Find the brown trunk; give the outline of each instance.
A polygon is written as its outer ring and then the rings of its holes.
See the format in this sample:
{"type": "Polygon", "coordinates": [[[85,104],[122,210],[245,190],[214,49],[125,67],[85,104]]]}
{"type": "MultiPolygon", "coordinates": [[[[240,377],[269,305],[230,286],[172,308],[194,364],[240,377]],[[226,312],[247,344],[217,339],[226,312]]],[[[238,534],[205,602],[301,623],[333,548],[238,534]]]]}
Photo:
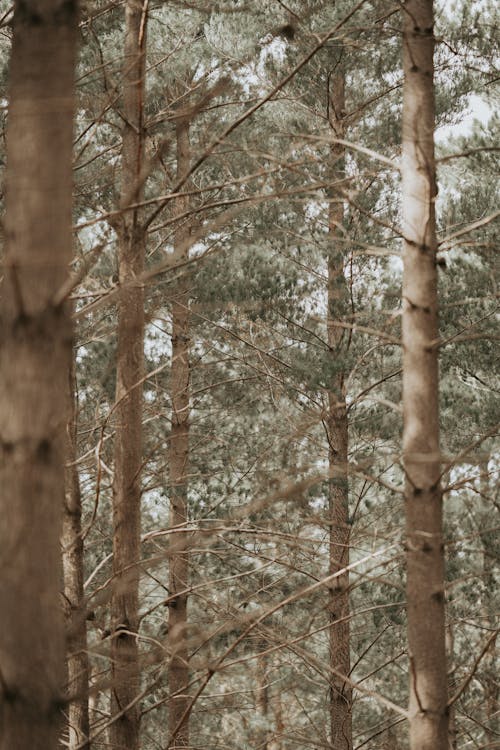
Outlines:
{"type": "MultiPolygon", "coordinates": [[[[190,376],[189,353],[189,279],[184,273],[179,279],[173,292],[172,307],[172,341],[171,394],[172,410],[169,458],[170,502],[170,527],[181,529],[170,536],[169,559],[169,592],[170,598],[168,628],[168,640],[171,659],[168,669],[168,685],[169,691],[168,714],[170,741],[168,748],[183,748],[189,746],[189,726],[188,717],[182,718],[190,700],[187,691],[189,676],[187,636],[187,595],[181,592],[187,588],[189,579],[188,539],[184,529],[187,520],[189,439],[189,384],[190,376]]],[[[181,177],[188,171],[190,163],[189,121],[179,120],[176,128],[177,142],[177,176],[181,177]]],[[[174,251],[178,262],[188,257],[186,238],[189,233],[189,225],[184,223],[176,231],[174,251]]],[[[178,215],[188,210],[189,198],[182,197],[177,199],[175,209],[178,215]]]]}
{"type": "Polygon", "coordinates": [[[278,686],[272,690],[271,699],[271,703],[274,720],[274,732],[268,742],[268,746],[267,750],[282,750],[282,736],[284,731],[283,708],[281,698],[281,688],[278,686]]]}
{"type": "Polygon", "coordinates": [[[70,364],[72,331],[69,307],[53,301],[67,277],[72,247],[72,135],[74,108],[74,75],[78,4],[69,0],[40,0],[29,3],[18,0],[14,9],[7,147],[5,246],[1,300],[0,397],[0,541],[2,564],[0,580],[0,697],[1,703],[0,750],[54,750],[58,745],[64,699],[64,635],[60,596],[61,564],[60,537],[64,487],[64,451],[65,403],[61,401],[70,364]]]}
{"type": "MultiPolygon", "coordinates": [[[[118,334],[113,501],[113,569],[114,579],[111,611],[113,633],[111,647],[113,682],[111,706],[112,715],[121,714],[111,726],[109,736],[113,750],[134,750],[139,747],[140,708],[136,700],[140,690],[140,671],[138,659],[138,597],[141,519],[142,416],[143,394],[142,380],[144,368],[144,295],[142,285],[136,281],[144,269],[145,239],[137,210],[123,210],[119,247],[119,282],[121,289],[118,312],[118,334]]],[[[125,122],[123,133],[121,207],[127,209],[127,203],[141,201],[140,173],[143,155],[143,106],[145,63],[145,18],[142,4],[136,0],[127,0],[125,8],[125,38],[123,110],[125,122]]]]}
{"type": "MultiPolygon", "coordinates": [[[[343,237],[344,206],[333,186],[330,191],[328,275],[328,309],[327,318],[328,344],[335,373],[332,377],[328,400],[328,414],[327,427],[329,446],[329,575],[335,573],[349,564],[349,526],[347,464],[348,460],[348,426],[344,383],[345,375],[341,361],[347,351],[341,327],[335,327],[335,322],[345,317],[347,309],[347,285],[344,273],[344,257],[336,242],[336,237],[343,237]]],[[[346,573],[336,578],[330,592],[329,612],[331,624],[330,631],[330,664],[332,668],[330,690],[330,726],[332,750],[352,750],[352,691],[349,685],[335,673],[350,675],[350,659],[349,594],[349,575],[346,573]]],[[[345,79],[339,60],[337,69],[332,77],[329,95],[330,124],[335,138],[344,139],[345,79]]],[[[331,149],[331,173],[333,183],[344,176],[344,147],[334,143],[331,149]]]]}
{"type": "Polygon", "coordinates": [[[88,698],[89,694],[89,663],[87,649],[86,608],[84,596],[84,547],[81,522],[82,510],[79,477],[76,463],[77,455],[77,414],[75,361],[73,357],[72,365],[68,378],[68,419],[66,446],[65,501],[62,536],[64,587],[64,595],[68,612],[67,661],[69,705],[67,710],[68,718],[68,740],[70,750],[74,750],[77,746],[83,750],[88,750],[89,722],[88,698]]]}
{"type": "Polygon", "coordinates": [[[382,746],[381,750],[399,750],[400,745],[396,731],[394,727],[390,727],[384,734],[384,743],[382,746]]]}
{"type": "MultiPolygon", "coordinates": [[[[263,727],[257,731],[254,746],[260,750],[269,750],[269,746],[268,742],[269,736],[269,731],[267,725],[269,721],[269,699],[268,676],[268,656],[264,653],[257,655],[255,680],[256,684],[256,707],[257,713],[262,719],[263,727]]],[[[263,640],[258,643],[258,651],[265,651],[268,644],[267,640],[263,640]]]]}
{"type": "Polygon", "coordinates": [[[439,414],[438,391],[438,318],[435,209],[436,186],[434,152],[433,21],[433,0],[407,0],[403,12],[403,125],[402,197],[404,253],[402,334],[403,338],[403,450],[405,471],[407,575],[407,605],[410,684],[410,743],[412,750],[446,750],[448,745],[447,676],[445,641],[444,555],[442,528],[442,492],[440,482],[439,414]]]}
{"type": "MultiPolygon", "coordinates": [[[[454,694],[458,686],[456,682],[456,668],[454,664],[454,636],[453,623],[448,621],[445,632],[446,640],[447,661],[449,669],[448,676],[448,690],[450,695],[454,694]]],[[[458,736],[456,714],[456,704],[449,706],[448,723],[448,742],[449,750],[457,750],[458,746],[458,736]]]]}
{"type": "MultiPolygon", "coordinates": [[[[480,501],[481,511],[480,518],[481,530],[480,535],[483,546],[483,578],[485,590],[484,601],[482,609],[483,622],[493,631],[496,626],[497,616],[495,597],[496,588],[494,573],[496,564],[495,549],[495,542],[497,535],[491,509],[490,485],[488,472],[489,454],[484,454],[479,464],[480,472],[480,501]]],[[[500,732],[500,714],[499,697],[500,687],[498,677],[498,653],[495,640],[493,641],[485,655],[483,663],[486,718],[486,737],[487,746],[494,746],[500,732]]]]}

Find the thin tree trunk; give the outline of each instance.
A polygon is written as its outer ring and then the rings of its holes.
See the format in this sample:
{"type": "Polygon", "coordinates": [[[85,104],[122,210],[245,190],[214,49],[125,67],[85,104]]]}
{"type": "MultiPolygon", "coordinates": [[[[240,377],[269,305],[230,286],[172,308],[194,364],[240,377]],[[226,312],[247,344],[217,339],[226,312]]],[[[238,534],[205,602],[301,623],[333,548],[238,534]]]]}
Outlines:
{"type": "MultiPolygon", "coordinates": [[[[446,640],[447,662],[449,668],[447,681],[448,689],[450,695],[454,694],[458,686],[456,682],[456,667],[454,663],[454,630],[452,622],[447,622],[445,634],[446,640]]],[[[458,746],[458,735],[456,713],[456,703],[449,707],[448,722],[448,744],[449,750],[457,750],[458,746]]]]}
{"type": "Polygon", "coordinates": [[[448,745],[447,674],[445,642],[444,556],[442,528],[442,493],[440,481],[439,413],[438,392],[438,350],[435,344],[438,334],[435,207],[436,187],[434,152],[433,21],[433,0],[407,0],[403,10],[403,137],[402,192],[404,252],[402,335],[403,339],[403,450],[405,470],[408,640],[410,660],[410,743],[412,750],[446,750],[448,745]]]}
{"type": "Polygon", "coordinates": [[[280,685],[271,689],[271,704],[274,721],[274,730],[268,742],[268,750],[282,750],[283,745],[282,738],[284,730],[283,709],[281,698],[281,690],[280,685]]]}
{"type": "MultiPolygon", "coordinates": [[[[187,274],[181,274],[173,293],[172,308],[172,343],[171,394],[172,412],[169,457],[170,509],[170,527],[182,530],[170,536],[169,559],[169,594],[171,598],[169,603],[168,640],[171,659],[168,669],[168,687],[169,691],[168,716],[171,749],[189,747],[189,720],[185,713],[190,701],[187,689],[189,674],[187,636],[187,595],[183,591],[188,587],[189,573],[188,540],[184,529],[188,516],[189,408],[190,403],[189,388],[190,375],[189,352],[189,280],[187,274]]],[[[177,146],[177,174],[179,178],[186,173],[190,164],[189,121],[180,118],[176,126],[177,146]]],[[[189,224],[184,221],[175,233],[175,254],[178,261],[188,258],[189,249],[186,240],[189,234],[189,224]]],[[[178,215],[188,210],[190,200],[186,197],[177,198],[175,209],[178,215]]]]}
{"type": "Polygon", "coordinates": [[[138,658],[138,598],[141,518],[141,475],[143,447],[142,423],[144,355],[144,295],[142,285],[136,282],[144,267],[145,235],[136,210],[126,210],[129,204],[140,201],[142,196],[141,173],[143,154],[143,100],[145,84],[145,34],[147,6],[136,0],[127,0],[125,8],[125,39],[123,109],[125,123],[123,132],[121,205],[123,211],[119,247],[119,283],[121,288],[118,315],[118,334],[113,501],[113,569],[114,579],[111,611],[113,632],[111,647],[113,685],[111,697],[111,715],[122,714],[110,727],[109,737],[113,750],[136,750],[139,746],[140,706],[135,702],[140,690],[140,670],[138,658]]]}
{"type": "Polygon", "coordinates": [[[398,739],[397,733],[394,727],[390,727],[384,734],[385,740],[382,746],[381,750],[399,750],[400,745],[398,739]]]}
{"type": "MultiPolygon", "coordinates": [[[[349,547],[350,529],[349,525],[347,469],[348,455],[348,425],[344,382],[345,372],[341,360],[346,351],[341,327],[335,327],[335,322],[344,317],[347,309],[347,284],[344,274],[344,257],[336,242],[337,237],[343,238],[344,205],[333,187],[330,191],[329,225],[327,338],[335,373],[332,377],[328,398],[329,405],[327,425],[329,448],[329,574],[335,573],[349,564],[349,547]]],[[[350,675],[350,659],[349,594],[349,576],[347,572],[335,579],[330,592],[329,614],[331,623],[330,632],[330,664],[332,668],[330,690],[330,729],[332,750],[352,750],[352,691],[349,685],[335,673],[350,675]]],[[[340,58],[330,83],[329,100],[329,117],[334,137],[344,139],[345,81],[340,51],[340,58]]],[[[344,177],[344,147],[335,143],[331,149],[331,173],[333,182],[344,177]]]]}
{"type": "Polygon", "coordinates": [[[64,701],[65,647],[60,595],[61,565],[60,536],[64,489],[64,448],[65,406],[61,399],[70,365],[72,330],[69,307],[55,299],[67,276],[72,250],[72,139],[74,108],[74,76],[78,4],[69,0],[40,0],[29,3],[17,0],[14,10],[7,145],[5,248],[1,301],[0,394],[0,543],[2,562],[0,581],[0,694],[2,721],[0,728],[0,750],[54,750],[58,745],[64,701]]]}
{"type": "MultiPolygon", "coordinates": [[[[256,689],[255,695],[256,699],[256,708],[257,714],[262,718],[262,726],[258,729],[254,743],[256,748],[260,750],[269,750],[269,731],[268,727],[269,719],[269,697],[268,674],[268,655],[264,653],[257,656],[255,677],[256,689]]],[[[264,651],[268,645],[268,641],[265,639],[259,641],[257,647],[259,652],[264,651]]]]}
{"type": "MultiPolygon", "coordinates": [[[[480,505],[481,509],[480,520],[481,529],[480,536],[483,547],[483,578],[485,590],[482,617],[487,626],[493,630],[496,626],[497,616],[495,597],[496,588],[494,575],[496,559],[495,554],[495,542],[497,534],[491,512],[490,482],[488,472],[490,454],[484,454],[479,464],[480,474],[480,505]]],[[[495,639],[485,655],[483,664],[486,717],[486,728],[485,737],[487,744],[493,747],[498,737],[500,729],[500,716],[499,695],[500,689],[498,677],[498,652],[495,639]]]]}
{"type": "Polygon", "coordinates": [[[73,356],[71,369],[68,375],[68,415],[66,450],[66,482],[62,537],[64,585],[64,595],[68,609],[67,662],[69,705],[67,710],[68,720],[68,740],[70,750],[74,750],[77,746],[83,750],[88,750],[89,724],[89,662],[87,649],[86,607],[84,595],[84,546],[81,521],[82,509],[79,477],[76,463],[77,455],[77,410],[75,361],[73,356]]]}

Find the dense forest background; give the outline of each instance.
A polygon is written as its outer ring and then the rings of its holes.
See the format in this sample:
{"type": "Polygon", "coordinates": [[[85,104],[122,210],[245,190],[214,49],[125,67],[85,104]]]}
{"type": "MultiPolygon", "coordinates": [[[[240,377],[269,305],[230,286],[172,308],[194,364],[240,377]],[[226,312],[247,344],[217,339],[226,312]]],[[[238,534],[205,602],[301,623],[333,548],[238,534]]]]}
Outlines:
{"type": "Polygon", "coordinates": [[[2,617],[0,627],[1,750],[65,746],[75,750],[195,750],[394,750],[499,748],[498,613],[498,309],[495,236],[498,225],[498,15],[495,1],[286,0],[87,0],[77,12],[74,0],[20,0],[0,1],[1,156],[6,185],[0,359],[2,617]],[[439,305],[439,334],[425,336],[423,362],[402,355],[402,321],[410,343],[435,315],[434,287],[439,305]],[[414,223],[423,240],[409,237],[419,179],[428,185],[418,197],[431,219],[414,223]],[[435,531],[417,530],[423,508],[435,508],[435,531]],[[434,477],[422,491],[418,471],[434,477]],[[421,560],[411,558],[419,534],[421,560]]]}

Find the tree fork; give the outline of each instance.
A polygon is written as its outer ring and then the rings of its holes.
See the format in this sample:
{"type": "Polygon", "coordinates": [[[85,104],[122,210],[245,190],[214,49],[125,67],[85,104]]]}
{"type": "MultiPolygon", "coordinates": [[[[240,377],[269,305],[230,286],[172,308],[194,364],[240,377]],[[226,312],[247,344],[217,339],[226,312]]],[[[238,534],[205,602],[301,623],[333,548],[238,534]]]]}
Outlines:
{"type": "Polygon", "coordinates": [[[408,645],[410,654],[410,744],[412,750],[447,750],[448,744],[447,674],[445,640],[444,553],[442,529],[442,503],[440,449],[439,445],[438,350],[430,345],[438,336],[435,199],[437,193],[434,151],[433,0],[407,0],[403,9],[403,114],[402,201],[403,223],[403,304],[402,327],[403,351],[403,450],[405,473],[408,645]]]}

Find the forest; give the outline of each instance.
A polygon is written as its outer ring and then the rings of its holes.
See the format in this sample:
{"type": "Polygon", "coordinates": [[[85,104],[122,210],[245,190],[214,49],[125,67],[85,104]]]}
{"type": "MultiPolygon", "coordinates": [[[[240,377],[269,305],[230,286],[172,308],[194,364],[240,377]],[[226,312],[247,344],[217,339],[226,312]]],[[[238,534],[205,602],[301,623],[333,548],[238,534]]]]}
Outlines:
{"type": "Polygon", "coordinates": [[[500,747],[500,697],[498,649],[500,496],[496,493],[499,462],[498,291],[495,242],[499,215],[499,21],[493,0],[16,0],[0,0],[1,240],[0,330],[0,750],[492,750],[500,747]]]}

